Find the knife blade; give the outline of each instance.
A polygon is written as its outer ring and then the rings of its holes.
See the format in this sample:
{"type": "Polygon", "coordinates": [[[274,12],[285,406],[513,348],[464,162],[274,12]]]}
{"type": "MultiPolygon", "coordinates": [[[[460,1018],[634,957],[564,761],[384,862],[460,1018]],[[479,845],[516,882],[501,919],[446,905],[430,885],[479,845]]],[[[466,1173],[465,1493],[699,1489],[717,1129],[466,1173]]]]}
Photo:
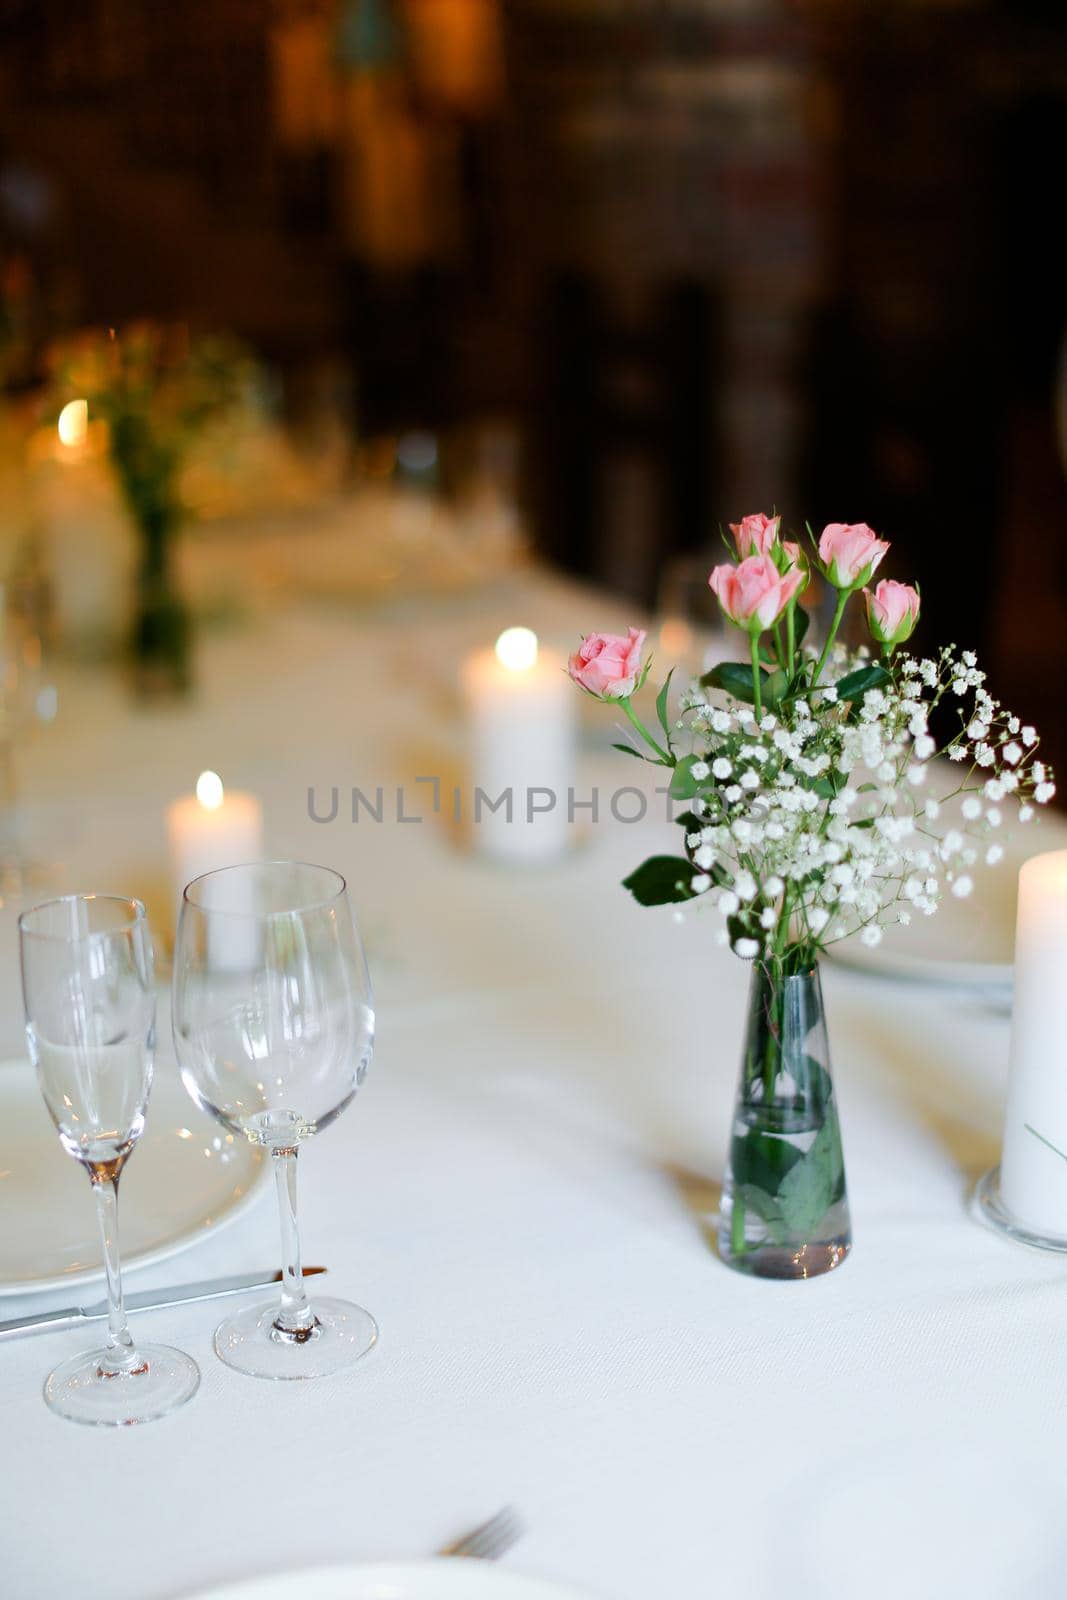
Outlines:
{"type": "MultiPolygon", "coordinates": [[[[193,1283],[168,1289],[141,1291],[123,1296],[127,1312],[174,1306],[180,1304],[207,1300],[281,1283],[282,1273],[261,1271],[193,1283]]],[[[87,1306],[66,1307],[0,1322],[0,1339],[38,1332],[53,1331],[106,1317],[109,1311],[106,1299],[87,1306]]],[[[310,1266],[303,1269],[303,1277],[308,1278],[327,1272],[326,1267],[310,1266]]]]}

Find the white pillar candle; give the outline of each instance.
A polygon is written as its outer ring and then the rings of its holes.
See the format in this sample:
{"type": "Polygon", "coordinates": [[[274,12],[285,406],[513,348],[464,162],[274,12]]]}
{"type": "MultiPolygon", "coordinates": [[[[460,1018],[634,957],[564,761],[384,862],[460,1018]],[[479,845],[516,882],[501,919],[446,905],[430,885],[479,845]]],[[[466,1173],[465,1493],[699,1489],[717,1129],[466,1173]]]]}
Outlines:
{"type": "Polygon", "coordinates": [[[38,430],[29,441],[30,485],[50,579],[57,630],[65,646],[85,654],[110,653],[126,637],[138,560],[138,539],[109,462],[107,423],[90,419],[86,400],[78,398],[63,407],[56,427],[38,430]]]}
{"type": "Polygon", "coordinates": [[[498,859],[541,861],[564,853],[570,834],[570,792],[575,780],[575,691],[565,672],[563,659],[539,647],[536,635],[526,628],[509,628],[498,638],[495,648],[472,656],[464,663],[463,678],[471,729],[471,787],[469,804],[475,848],[498,859]]]}
{"type": "MultiPolygon", "coordinates": [[[[188,882],[209,872],[261,859],[263,851],[262,807],[257,797],[247,792],[227,792],[217,774],[206,770],[198,779],[195,793],[174,801],[167,810],[167,824],[174,890],[179,903],[188,882]]],[[[253,959],[259,944],[256,925],[236,917],[231,921],[221,917],[212,926],[211,955],[223,965],[238,968],[253,959]]],[[[227,908],[240,911],[254,912],[252,878],[247,879],[247,905],[234,903],[232,886],[227,899],[227,908]]]]}
{"type": "Polygon", "coordinates": [[[1033,1232],[1067,1236],[1067,1162],[1041,1139],[1067,1152],[1067,849],[1030,858],[1020,871],[1014,966],[1014,996],[1009,1080],[1000,1181],[1001,1199],[1012,1216],[1033,1232]]]}

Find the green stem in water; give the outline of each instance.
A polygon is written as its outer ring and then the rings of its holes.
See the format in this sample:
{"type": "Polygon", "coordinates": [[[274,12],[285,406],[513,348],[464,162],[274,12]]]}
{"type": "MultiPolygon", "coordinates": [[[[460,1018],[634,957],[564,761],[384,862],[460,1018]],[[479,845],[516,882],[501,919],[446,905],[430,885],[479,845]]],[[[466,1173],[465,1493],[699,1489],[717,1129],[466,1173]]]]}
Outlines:
{"type": "Polygon", "coordinates": [[[759,659],[759,647],[758,636],[754,631],[750,636],[750,649],[752,668],[755,714],[758,722],[762,715],[761,692],[761,671],[759,659]]]}
{"type": "Polygon", "coordinates": [[[747,1248],[745,1233],[745,1208],[738,1187],[735,1183],[732,1200],[730,1235],[731,1252],[735,1257],[744,1254],[747,1248]]]}
{"type": "Polygon", "coordinates": [[[824,668],[835,640],[851,591],[847,590],[839,592],[833,620],[821,655],[815,670],[812,681],[812,689],[817,688],[824,668]]]}
{"type": "Polygon", "coordinates": [[[668,752],[654,738],[634,711],[628,697],[618,700],[632,725],[654,751],[662,764],[673,767],[674,763],[668,752]]]}

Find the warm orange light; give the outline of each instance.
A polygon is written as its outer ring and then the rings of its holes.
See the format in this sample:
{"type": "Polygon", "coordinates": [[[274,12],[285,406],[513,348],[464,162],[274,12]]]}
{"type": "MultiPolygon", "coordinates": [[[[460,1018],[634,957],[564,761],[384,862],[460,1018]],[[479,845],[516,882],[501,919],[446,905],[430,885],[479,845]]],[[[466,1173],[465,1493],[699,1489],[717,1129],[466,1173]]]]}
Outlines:
{"type": "Polygon", "coordinates": [[[74,448],[84,445],[88,434],[88,402],[82,398],[69,401],[60,411],[57,423],[57,430],[61,443],[67,447],[74,448]]]}

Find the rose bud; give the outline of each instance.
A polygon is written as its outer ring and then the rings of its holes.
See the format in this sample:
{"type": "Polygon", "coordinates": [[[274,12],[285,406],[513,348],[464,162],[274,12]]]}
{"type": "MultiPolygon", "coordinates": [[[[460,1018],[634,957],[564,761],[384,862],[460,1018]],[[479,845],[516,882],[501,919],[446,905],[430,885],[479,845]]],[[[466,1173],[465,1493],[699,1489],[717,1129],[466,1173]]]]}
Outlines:
{"type": "Polygon", "coordinates": [[[889,652],[910,638],[917,623],[920,607],[920,596],[917,589],[890,579],[882,579],[874,590],[864,589],[868,622],[873,638],[889,652]]]}
{"type": "Polygon", "coordinates": [[[804,575],[796,566],[781,574],[769,555],[755,555],[744,560],[736,566],[726,563],[716,567],[709,576],[709,583],[727,617],[737,625],[752,633],[758,633],[774,626],[805,581],[804,575]]]}
{"type": "Polygon", "coordinates": [[[728,524],[736,542],[739,559],[744,559],[752,555],[768,555],[777,540],[781,518],[777,516],[769,518],[762,514],[751,514],[744,517],[740,524],[728,524]]]}
{"type": "Polygon", "coordinates": [[[598,633],[592,633],[583,639],[578,649],[568,660],[568,671],[573,680],[589,693],[600,699],[623,699],[632,695],[642,675],[641,655],[647,632],[630,627],[626,636],[598,633]]]}
{"type": "Polygon", "coordinates": [[[859,588],[868,582],[889,548],[889,542],[880,540],[866,524],[850,524],[832,523],[825,527],[819,541],[819,555],[824,565],[825,575],[833,586],[843,591],[859,588]]]}

